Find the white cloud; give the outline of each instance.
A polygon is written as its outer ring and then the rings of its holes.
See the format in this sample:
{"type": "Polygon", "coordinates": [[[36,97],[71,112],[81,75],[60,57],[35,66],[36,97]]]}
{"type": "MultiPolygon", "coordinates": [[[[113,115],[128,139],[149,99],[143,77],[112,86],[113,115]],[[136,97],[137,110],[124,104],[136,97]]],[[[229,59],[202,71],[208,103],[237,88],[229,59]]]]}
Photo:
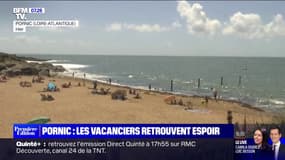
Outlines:
{"type": "Polygon", "coordinates": [[[240,12],[236,12],[231,18],[230,16],[230,21],[228,25],[226,22],[226,25],[224,29],[223,30],[223,34],[228,35],[238,35],[245,38],[258,38],[262,37],[264,32],[261,19],[259,15],[251,13],[249,14],[244,14],[240,12]]]}
{"type": "Polygon", "coordinates": [[[163,27],[158,24],[152,24],[154,25],[146,24],[137,25],[135,24],[124,24],[123,27],[124,29],[136,31],[141,32],[163,32],[168,31],[171,29],[167,27],[163,27]]]}
{"type": "Polygon", "coordinates": [[[177,10],[181,17],[186,19],[187,28],[189,33],[210,34],[212,35],[218,32],[221,26],[221,24],[219,20],[213,19],[208,18],[206,14],[203,10],[203,8],[199,3],[195,3],[191,6],[187,1],[178,1],[177,10]]]}
{"type": "Polygon", "coordinates": [[[120,23],[113,23],[107,26],[106,29],[108,31],[117,31],[128,30],[140,32],[163,32],[170,31],[177,28],[181,27],[181,26],[180,22],[176,21],[172,23],[171,26],[162,26],[158,24],[138,24],[120,23]]]}
{"type": "Polygon", "coordinates": [[[171,26],[174,28],[178,28],[182,27],[182,24],[178,21],[174,21],[176,22],[173,22],[171,26]]]}
{"type": "Polygon", "coordinates": [[[281,14],[277,14],[273,19],[273,21],[265,25],[264,30],[268,37],[279,36],[285,36],[285,22],[282,15],[281,14]]]}
{"type": "Polygon", "coordinates": [[[186,23],[187,27],[189,33],[195,34],[199,33],[212,35],[222,31],[223,35],[231,35],[238,36],[244,38],[250,39],[259,38],[269,38],[279,36],[285,36],[285,22],[282,15],[278,14],[274,17],[272,21],[266,24],[263,23],[260,15],[253,13],[243,14],[242,12],[238,12],[234,14],[230,17],[229,22],[225,22],[223,26],[220,21],[216,19],[210,19],[203,10],[203,6],[198,3],[190,4],[186,1],[178,1],[177,10],[180,16],[186,19],[186,23]]]}
{"type": "Polygon", "coordinates": [[[122,29],[122,24],[120,23],[113,23],[105,28],[107,29],[105,30],[110,31],[121,31],[122,29]]]}
{"type": "MultiPolygon", "coordinates": [[[[181,18],[185,20],[187,29],[189,33],[193,34],[204,35],[213,35],[217,34],[228,35],[236,36],[248,39],[265,38],[270,38],[280,36],[285,36],[285,22],[283,17],[280,13],[273,17],[273,20],[267,23],[263,23],[261,16],[255,13],[247,13],[237,12],[232,15],[229,20],[223,23],[217,19],[209,18],[203,9],[202,5],[198,3],[191,4],[184,0],[177,2],[177,11],[181,18]]],[[[174,30],[183,26],[179,21],[175,21],[167,26],[162,26],[159,24],[143,24],[121,23],[113,23],[105,27],[107,31],[118,31],[127,30],[139,32],[165,32],[174,30]]]]}
{"type": "Polygon", "coordinates": [[[251,39],[258,38],[267,38],[277,36],[285,36],[285,25],[284,20],[281,14],[276,15],[273,19],[272,21],[267,24],[263,24],[262,21],[261,17],[257,14],[252,13],[248,14],[244,14],[240,12],[236,12],[232,17],[231,15],[230,20],[227,24],[226,22],[223,30],[223,34],[226,35],[235,35],[239,36],[243,38],[247,38],[251,39]]]}

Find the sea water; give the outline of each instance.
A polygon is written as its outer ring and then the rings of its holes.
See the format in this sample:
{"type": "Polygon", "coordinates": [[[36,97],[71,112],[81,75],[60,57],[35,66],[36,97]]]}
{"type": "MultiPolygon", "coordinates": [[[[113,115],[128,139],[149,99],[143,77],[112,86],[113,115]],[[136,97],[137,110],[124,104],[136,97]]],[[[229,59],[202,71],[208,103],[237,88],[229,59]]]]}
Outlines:
{"type": "Polygon", "coordinates": [[[148,89],[149,84],[153,90],[166,91],[170,91],[170,83],[173,79],[175,93],[181,93],[191,95],[211,96],[212,92],[211,88],[215,88],[218,92],[220,97],[225,99],[241,101],[261,108],[277,112],[285,111],[285,58],[229,57],[198,57],[166,56],[116,56],[94,55],[25,55],[38,58],[49,59],[49,62],[57,65],[61,65],[67,69],[66,75],[70,75],[74,72],[75,76],[83,78],[83,74],[86,73],[86,77],[90,79],[98,80],[106,82],[110,77],[115,84],[126,85],[135,87],[148,89]],[[200,79],[200,88],[198,88],[198,79],[200,79]],[[223,77],[223,85],[221,85],[221,77],[223,77]]]}

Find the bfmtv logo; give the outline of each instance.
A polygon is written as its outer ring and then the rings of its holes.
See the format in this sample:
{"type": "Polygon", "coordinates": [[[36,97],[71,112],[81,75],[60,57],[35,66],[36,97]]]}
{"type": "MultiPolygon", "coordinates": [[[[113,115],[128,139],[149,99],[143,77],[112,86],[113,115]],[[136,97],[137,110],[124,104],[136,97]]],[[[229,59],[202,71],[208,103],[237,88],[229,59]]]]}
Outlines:
{"type": "Polygon", "coordinates": [[[31,13],[44,14],[45,12],[45,8],[41,8],[35,7],[33,8],[13,8],[13,13],[16,14],[20,13],[23,14],[31,13]]]}

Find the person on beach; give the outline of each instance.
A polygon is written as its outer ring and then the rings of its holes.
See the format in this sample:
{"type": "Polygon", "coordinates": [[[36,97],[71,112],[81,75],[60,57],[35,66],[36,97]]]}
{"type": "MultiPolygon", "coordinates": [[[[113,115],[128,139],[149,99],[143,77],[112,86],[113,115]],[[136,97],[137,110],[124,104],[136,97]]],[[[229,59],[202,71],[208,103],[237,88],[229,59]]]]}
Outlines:
{"type": "Polygon", "coordinates": [[[232,124],[233,116],[232,115],[232,111],[228,110],[227,115],[227,120],[228,124],[232,124]]]}
{"type": "Polygon", "coordinates": [[[181,98],[178,102],[179,105],[183,106],[184,104],[182,99],[181,98]]]}
{"type": "Polygon", "coordinates": [[[97,87],[97,81],[95,81],[97,80],[93,81],[93,89],[95,89],[96,91],[97,87]]]}
{"type": "Polygon", "coordinates": [[[209,97],[207,96],[205,96],[205,103],[207,107],[208,105],[209,97]]]}
{"type": "Polygon", "coordinates": [[[151,84],[149,84],[148,89],[149,87],[149,91],[151,91],[151,84]]]}
{"type": "Polygon", "coordinates": [[[270,145],[268,143],[268,136],[265,130],[259,128],[255,130],[254,133],[253,137],[255,145],[256,145],[255,153],[253,157],[254,160],[272,160],[274,159],[273,152],[270,145]]]}
{"type": "Polygon", "coordinates": [[[2,76],[2,78],[0,75],[0,82],[5,82],[9,79],[6,78],[6,76],[2,76]]]}
{"type": "Polygon", "coordinates": [[[110,85],[112,81],[110,77],[109,79],[109,83],[110,85]]]}
{"type": "Polygon", "coordinates": [[[83,82],[83,86],[85,86],[86,74],[84,72],[83,76],[84,76],[83,82]]]}
{"type": "Polygon", "coordinates": [[[216,89],[215,88],[211,88],[213,92],[213,96],[216,101],[217,101],[217,97],[218,93],[216,89]]]}
{"type": "Polygon", "coordinates": [[[135,97],[133,98],[137,99],[141,99],[141,97],[139,93],[140,92],[137,92],[135,97]]]}
{"type": "Polygon", "coordinates": [[[74,78],[75,74],[75,73],[73,71],[72,76],[74,80],[75,76],[74,78]]]}

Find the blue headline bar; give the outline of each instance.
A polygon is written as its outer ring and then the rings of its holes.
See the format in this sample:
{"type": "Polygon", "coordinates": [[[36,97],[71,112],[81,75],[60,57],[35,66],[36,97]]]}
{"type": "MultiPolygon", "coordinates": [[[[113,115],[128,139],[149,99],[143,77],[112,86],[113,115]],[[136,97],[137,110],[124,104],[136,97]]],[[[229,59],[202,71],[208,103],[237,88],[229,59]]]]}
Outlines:
{"type": "Polygon", "coordinates": [[[79,138],[234,138],[234,130],[233,125],[223,124],[14,124],[13,131],[14,139],[23,138],[64,138],[76,139],[79,138]]]}

